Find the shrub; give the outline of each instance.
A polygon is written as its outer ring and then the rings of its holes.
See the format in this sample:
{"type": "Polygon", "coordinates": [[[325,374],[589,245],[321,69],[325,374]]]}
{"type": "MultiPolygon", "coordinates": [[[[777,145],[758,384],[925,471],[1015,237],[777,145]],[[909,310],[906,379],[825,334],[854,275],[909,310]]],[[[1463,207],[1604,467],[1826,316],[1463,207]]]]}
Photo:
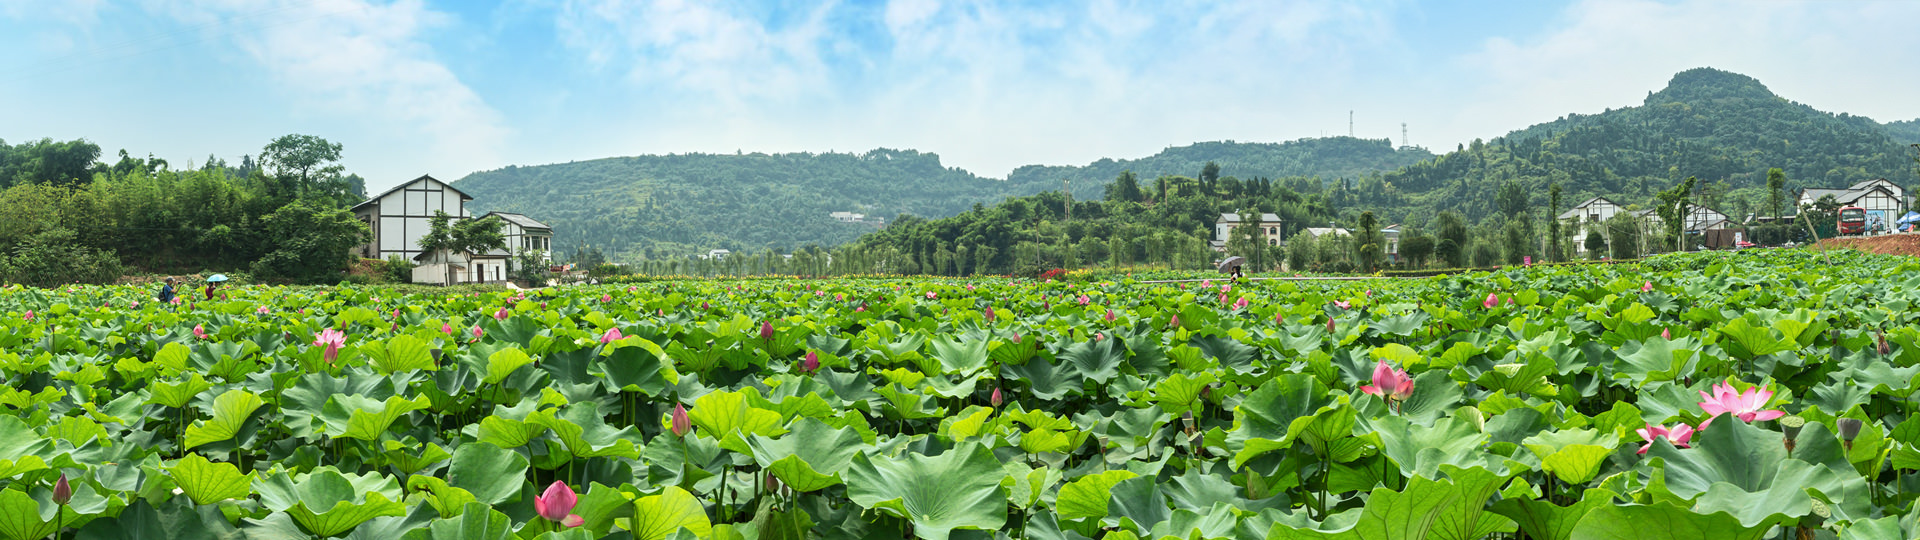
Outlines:
{"type": "Polygon", "coordinates": [[[0,275],[4,276],[5,281],[39,287],[50,288],[72,283],[101,284],[112,283],[125,273],[125,267],[114,253],[74,244],[75,232],[65,229],[53,229],[30,237],[15,247],[12,253],[0,261],[0,275]]]}
{"type": "Polygon", "coordinates": [[[399,255],[391,255],[386,260],[378,262],[374,273],[387,283],[404,284],[411,283],[412,272],[416,264],[399,255]]]}

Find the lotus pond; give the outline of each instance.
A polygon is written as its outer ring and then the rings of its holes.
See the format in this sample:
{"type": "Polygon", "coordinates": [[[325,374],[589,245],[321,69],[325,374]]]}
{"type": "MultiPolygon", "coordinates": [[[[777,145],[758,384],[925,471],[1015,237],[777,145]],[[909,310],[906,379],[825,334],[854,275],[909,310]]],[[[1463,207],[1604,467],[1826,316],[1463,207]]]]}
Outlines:
{"type": "Polygon", "coordinates": [[[1531,268],[1413,280],[1139,283],[1125,280],[1057,283],[996,279],[675,281],[495,294],[402,295],[382,289],[233,287],[229,299],[158,306],[149,290],[120,287],[0,291],[0,406],[0,538],[900,539],[1479,539],[1915,538],[1920,404],[1920,266],[1912,258],[1777,250],[1668,256],[1631,264],[1531,268]]]}

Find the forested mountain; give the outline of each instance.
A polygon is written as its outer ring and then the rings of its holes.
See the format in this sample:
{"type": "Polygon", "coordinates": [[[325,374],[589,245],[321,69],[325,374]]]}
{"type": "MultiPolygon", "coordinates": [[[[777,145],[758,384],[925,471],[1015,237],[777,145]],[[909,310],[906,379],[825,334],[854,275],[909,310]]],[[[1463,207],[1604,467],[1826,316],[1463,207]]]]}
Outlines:
{"type": "Polygon", "coordinates": [[[1898,142],[1909,144],[1920,143],[1920,119],[1890,122],[1884,126],[1890,135],[1898,142]]]}
{"type": "Polygon", "coordinates": [[[1058,190],[1062,179],[1073,180],[1076,199],[1097,199],[1120,172],[1132,169],[1140,178],[1199,174],[1207,162],[1219,162],[1219,175],[1244,177],[1290,175],[1334,178],[1395,169],[1432,156],[1422,149],[1394,150],[1389,141],[1333,137],[1270,144],[1215,142],[1176,147],[1139,160],[1101,160],[1085,166],[1027,166],[1013,172],[1008,180],[981,177],[961,169],[943,166],[936,154],[882,148],[862,154],[697,154],[626,157],[478,172],[452,184],[476,198],[470,206],[478,212],[501,210],[527,214],[555,226],[560,251],[591,244],[619,260],[636,260],[702,253],[715,247],[745,252],[843,244],[875,230],[871,225],[837,222],[828,214],[846,210],[890,221],[902,214],[931,218],[955,215],[978,204],[993,204],[1010,197],[1058,190]]]}
{"type": "Polygon", "coordinates": [[[1762,206],[1767,169],[1778,167],[1786,172],[1788,194],[1802,187],[1844,187],[1858,181],[1885,177],[1904,184],[1913,181],[1911,150],[1893,136],[1914,129],[1912,123],[1880,124],[1866,117],[1823,112],[1775,95],[1753,77],[1700,67],[1677,74],[1665,89],[1649,93],[1642,105],[1589,115],[1574,114],[1513,132],[1487,143],[1476,141],[1447,154],[1404,169],[1361,179],[1357,199],[1341,206],[1350,213],[1362,207],[1385,212],[1391,219],[1423,222],[1439,210],[1458,210],[1475,219],[1493,214],[1497,189],[1512,181],[1531,194],[1530,207],[1545,208],[1548,185],[1559,183],[1575,203],[1589,196],[1606,196],[1621,204],[1639,204],[1687,177],[1699,178],[1705,204],[1740,217],[1762,206]]]}

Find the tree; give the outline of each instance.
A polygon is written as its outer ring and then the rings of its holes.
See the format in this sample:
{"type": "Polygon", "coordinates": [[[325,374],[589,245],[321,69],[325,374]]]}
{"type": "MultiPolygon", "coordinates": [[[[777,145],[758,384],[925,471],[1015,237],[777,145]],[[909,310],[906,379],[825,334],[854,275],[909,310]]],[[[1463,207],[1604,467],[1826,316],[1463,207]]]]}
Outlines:
{"type": "Polygon", "coordinates": [[[1289,239],[1286,246],[1287,254],[1288,269],[1295,272],[1301,272],[1313,267],[1317,259],[1314,238],[1307,232],[1302,230],[1289,239]]]}
{"type": "Polygon", "coordinates": [[[1433,254],[1436,246],[1433,238],[1423,234],[1408,237],[1401,241],[1400,250],[1402,255],[1406,257],[1411,267],[1418,268],[1426,266],[1427,258],[1433,254]]]}
{"type": "Polygon", "coordinates": [[[1562,198],[1562,189],[1560,183],[1555,183],[1550,186],[1549,195],[1548,232],[1548,252],[1546,257],[1549,262],[1559,262],[1563,256],[1563,251],[1561,247],[1561,224],[1558,217],[1561,212],[1562,198]]]}
{"type": "Polygon", "coordinates": [[[1584,246],[1588,253],[1589,260],[1599,260],[1603,254],[1603,250],[1607,249],[1607,241],[1605,236],[1598,230],[1589,231],[1584,241],[1584,246]]]}
{"type": "Polygon", "coordinates": [[[1503,214],[1511,219],[1527,209],[1528,203],[1528,195],[1524,187],[1517,182],[1509,181],[1502,184],[1497,193],[1495,199],[1496,205],[1503,214]]]}
{"type": "Polygon", "coordinates": [[[1630,213],[1624,212],[1615,215],[1607,221],[1610,249],[1613,260],[1623,260],[1636,258],[1642,255],[1639,248],[1641,232],[1643,225],[1640,218],[1630,213]]]}
{"type": "Polygon", "coordinates": [[[1111,201],[1139,202],[1141,198],[1141,193],[1136,175],[1129,170],[1121,173],[1114,181],[1106,186],[1106,200],[1111,201]]]}
{"type": "Polygon", "coordinates": [[[1686,219],[1692,212],[1690,196],[1697,182],[1695,177],[1690,176],[1672,188],[1659,192],[1656,196],[1658,205],[1656,209],[1662,220],[1666,230],[1666,244],[1678,251],[1683,250],[1681,241],[1687,225],[1686,219]]]}
{"type": "Polygon", "coordinates": [[[1767,210],[1771,216],[1778,220],[1783,206],[1784,196],[1784,184],[1786,179],[1783,169],[1775,167],[1768,170],[1767,177],[1767,185],[1768,195],[1767,210]]]}
{"type": "Polygon", "coordinates": [[[1447,261],[1449,266],[1457,268],[1467,267],[1469,242],[1468,231],[1464,217],[1457,213],[1450,211],[1440,212],[1437,218],[1437,236],[1439,240],[1436,246],[1436,253],[1447,261]]]}
{"type": "Polygon", "coordinates": [[[425,251],[447,251],[457,253],[484,253],[489,251],[505,249],[505,240],[501,230],[503,223],[496,217],[489,217],[482,219],[463,219],[456,222],[454,217],[436,209],[435,216],[429,219],[429,231],[419,239],[418,244],[425,251]]]}
{"type": "Polygon", "coordinates": [[[355,257],[349,250],[371,239],[369,228],[349,211],[319,201],[299,200],[284,206],[263,218],[271,243],[276,249],[253,263],[252,270],[257,276],[315,283],[331,281],[340,277],[355,257]]]}
{"type": "Polygon", "coordinates": [[[264,167],[281,183],[282,187],[290,189],[292,195],[299,196],[311,194],[345,201],[350,188],[339,177],[345,168],[339,164],[343,146],[313,135],[291,134],[276,138],[264,148],[260,158],[264,167]]]}
{"type": "Polygon", "coordinates": [[[1356,258],[1361,273],[1374,273],[1378,262],[1384,255],[1379,226],[1377,220],[1371,211],[1365,211],[1360,215],[1358,235],[1355,241],[1357,252],[1356,258]]]}
{"type": "Polygon", "coordinates": [[[1524,262],[1526,257],[1530,255],[1533,246],[1532,235],[1528,232],[1529,228],[1524,219],[1512,219],[1506,223],[1503,233],[1505,259],[1508,264],[1520,264],[1524,262]]]}

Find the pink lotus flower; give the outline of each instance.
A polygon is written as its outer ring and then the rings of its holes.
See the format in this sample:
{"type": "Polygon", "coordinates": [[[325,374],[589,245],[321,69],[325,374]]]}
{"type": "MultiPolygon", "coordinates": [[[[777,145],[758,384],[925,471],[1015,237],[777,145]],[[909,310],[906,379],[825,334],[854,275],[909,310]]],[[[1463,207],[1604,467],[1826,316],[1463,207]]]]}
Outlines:
{"type": "Polygon", "coordinates": [[[929,291],[925,293],[926,298],[930,300],[937,298],[936,293],[932,291],[929,291]]]}
{"type": "Polygon", "coordinates": [[[802,371],[810,374],[819,369],[820,362],[816,351],[808,351],[804,356],[801,365],[802,371]]]}
{"type": "Polygon", "coordinates": [[[632,286],[630,286],[626,288],[626,292],[631,293],[632,293],[636,291],[636,287],[632,286]]]}
{"type": "Polygon", "coordinates": [[[1653,285],[1650,281],[1646,281],[1641,289],[1642,292],[1651,292],[1653,289],[1653,285]]]}
{"type": "Polygon", "coordinates": [[[199,339],[207,339],[208,335],[204,330],[203,325],[196,325],[193,329],[193,334],[199,339]]]}
{"type": "Polygon", "coordinates": [[[599,339],[601,344],[609,344],[624,338],[624,337],[618,328],[614,327],[605,332],[599,339]]]}
{"type": "Polygon", "coordinates": [[[24,317],[24,321],[32,321],[35,317],[35,313],[31,310],[25,312],[24,317]]]}
{"type": "Polygon", "coordinates": [[[1090,298],[1084,294],[1077,297],[1077,302],[1082,306],[1087,306],[1090,302],[1090,298]]]}
{"type": "Polygon", "coordinates": [[[508,318],[509,314],[508,310],[503,307],[497,310],[493,315],[494,319],[503,321],[508,318]]]}
{"type": "Polygon", "coordinates": [[[600,300],[604,303],[609,303],[612,301],[612,297],[608,294],[603,294],[600,300]]]}
{"type": "Polygon", "coordinates": [[[169,302],[173,305],[178,305],[182,303],[183,302],[181,298],[179,297],[175,297],[169,302]]]}
{"type": "Polygon", "coordinates": [[[536,497],[535,501],[536,511],[541,517],[551,521],[560,523],[567,527],[578,527],[584,523],[583,517],[570,513],[578,503],[578,498],[575,492],[563,482],[556,481],[547,488],[543,494],[536,497]]]}
{"type": "Polygon", "coordinates": [[[337,359],[339,350],[344,344],[345,334],[337,329],[327,328],[317,334],[313,345],[326,347],[322,357],[331,365],[337,359]]]}
{"type": "Polygon", "coordinates": [[[710,308],[709,304],[707,302],[703,301],[700,307],[701,307],[702,310],[709,310],[710,308]]]}
{"type": "Polygon", "coordinates": [[[1337,300],[1332,302],[1333,305],[1343,310],[1351,309],[1351,303],[1344,301],[1337,300]]]}
{"type": "Polygon", "coordinates": [[[683,404],[676,403],[676,407],[671,414],[670,421],[671,422],[670,429],[676,436],[683,437],[691,430],[690,418],[683,404]]]}
{"type": "Polygon", "coordinates": [[[1221,284],[1220,287],[1220,291],[1224,293],[1226,292],[1230,292],[1232,287],[1231,284],[1221,284]]]}
{"type": "Polygon", "coordinates": [[[449,323],[443,323],[442,332],[445,334],[450,335],[454,334],[454,330],[449,323]]]}
{"type": "Polygon", "coordinates": [[[483,334],[483,330],[477,325],[473,325],[470,332],[473,338],[477,340],[481,338],[483,334]]]}
{"type": "Polygon", "coordinates": [[[861,305],[863,306],[856,307],[855,312],[862,312],[866,311],[866,309],[865,305],[861,305]]]}
{"type": "Polygon", "coordinates": [[[1105,322],[1113,322],[1116,318],[1113,309],[1107,309],[1105,313],[1104,318],[1105,322]]]}
{"type": "Polygon", "coordinates": [[[1500,303],[1495,293],[1489,293],[1486,299],[1483,303],[1483,307],[1490,309],[1498,306],[1500,303]]]}
{"type": "Polygon", "coordinates": [[[1721,383],[1712,386],[1713,394],[1703,391],[1699,392],[1704,401],[1698,404],[1710,418],[1702,423],[1699,429],[1704,431],[1714,417],[1724,413],[1734,416],[1745,422],[1773,420],[1786,414],[1781,410],[1762,410],[1775,393],[1760,386],[1753,387],[1744,392],[1737,392],[1731,384],[1721,383]]]}
{"type": "Polygon", "coordinates": [[[1218,297],[1218,301],[1224,305],[1227,301],[1228,295],[1225,293],[1220,293],[1218,297]]]}
{"type": "Polygon", "coordinates": [[[1413,380],[1405,371],[1391,366],[1382,359],[1377,364],[1372,376],[1373,384],[1361,386],[1360,390],[1366,393],[1385,398],[1391,402],[1404,400],[1410,397],[1414,385],[1413,380]]]}
{"type": "Polygon", "coordinates": [[[270,310],[265,306],[260,306],[255,309],[257,315],[266,315],[270,313],[270,310]]]}
{"type": "Polygon", "coordinates": [[[1639,449],[1638,454],[1645,454],[1655,439],[1664,437],[1676,447],[1684,448],[1689,447],[1690,438],[1695,432],[1694,428],[1682,422],[1671,428],[1649,423],[1645,428],[1638,429],[1637,433],[1647,442],[1639,449]]]}
{"type": "Polygon", "coordinates": [[[844,301],[844,294],[840,293],[835,293],[834,297],[836,301],[844,301]]]}
{"type": "Polygon", "coordinates": [[[1237,310],[1241,310],[1246,308],[1249,304],[1248,299],[1244,297],[1240,297],[1233,305],[1233,309],[1237,310]]]}
{"type": "Polygon", "coordinates": [[[1205,279],[1200,285],[1201,288],[1212,288],[1212,284],[1210,279],[1205,279]]]}
{"type": "Polygon", "coordinates": [[[975,285],[971,284],[968,284],[964,287],[970,292],[975,290],[976,289],[975,285]]]}

